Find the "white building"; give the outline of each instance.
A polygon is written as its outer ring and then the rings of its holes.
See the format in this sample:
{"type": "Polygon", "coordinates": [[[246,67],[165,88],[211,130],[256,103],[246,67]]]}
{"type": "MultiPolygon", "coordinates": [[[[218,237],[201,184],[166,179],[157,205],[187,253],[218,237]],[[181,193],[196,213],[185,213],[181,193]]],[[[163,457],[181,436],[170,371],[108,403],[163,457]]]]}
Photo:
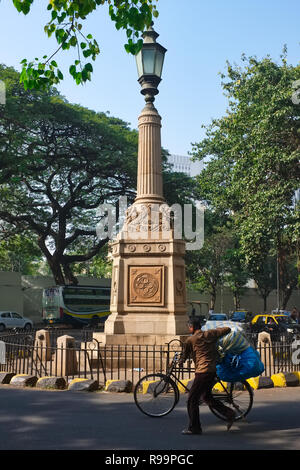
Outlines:
{"type": "Polygon", "coordinates": [[[174,155],[170,155],[168,158],[168,162],[173,165],[173,171],[177,172],[181,172],[185,173],[190,176],[195,176],[200,173],[203,167],[203,163],[198,161],[199,162],[193,162],[189,156],[174,155]]]}

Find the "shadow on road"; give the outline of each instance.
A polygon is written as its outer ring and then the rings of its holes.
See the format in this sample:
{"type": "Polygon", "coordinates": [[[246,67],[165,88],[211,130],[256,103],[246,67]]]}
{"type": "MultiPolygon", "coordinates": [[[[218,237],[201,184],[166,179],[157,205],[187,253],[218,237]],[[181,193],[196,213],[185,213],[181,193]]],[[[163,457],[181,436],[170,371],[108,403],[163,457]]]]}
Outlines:
{"type": "Polygon", "coordinates": [[[279,393],[260,394],[259,390],[255,395],[255,404],[249,416],[250,423],[236,423],[230,432],[226,431],[225,423],[219,420],[203,405],[200,410],[204,433],[202,436],[184,436],[180,433],[187,423],[186,406],[186,396],[182,396],[180,402],[170,415],[162,418],[150,418],[142,414],[135,406],[132,394],[123,394],[76,392],[65,391],[53,392],[10,388],[10,386],[0,386],[1,405],[0,424],[0,450],[84,450],[113,449],[128,450],[141,449],[145,450],[206,449],[299,449],[299,418],[300,414],[299,391],[294,390],[292,395],[279,393]]]}

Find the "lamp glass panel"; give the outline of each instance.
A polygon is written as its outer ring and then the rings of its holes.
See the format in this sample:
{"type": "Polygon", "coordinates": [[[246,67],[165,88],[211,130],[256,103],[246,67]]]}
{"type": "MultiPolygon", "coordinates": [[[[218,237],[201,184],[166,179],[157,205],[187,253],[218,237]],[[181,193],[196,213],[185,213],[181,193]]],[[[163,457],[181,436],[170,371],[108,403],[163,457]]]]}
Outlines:
{"type": "Polygon", "coordinates": [[[142,50],[143,58],[143,69],[144,74],[152,74],[154,73],[155,61],[155,49],[144,49],[142,50]]]}
{"type": "Polygon", "coordinates": [[[156,54],[155,67],[155,72],[154,70],[155,75],[156,75],[161,78],[163,65],[164,59],[164,54],[160,51],[157,50],[156,54]]]}
{"type": "Polygon", "coordinates": [[[139,51],[137,55],[136,56],[136,62],[138,75],[139,79],[143,74],[143,70],[142,55],[142,51],[139,51]]]}

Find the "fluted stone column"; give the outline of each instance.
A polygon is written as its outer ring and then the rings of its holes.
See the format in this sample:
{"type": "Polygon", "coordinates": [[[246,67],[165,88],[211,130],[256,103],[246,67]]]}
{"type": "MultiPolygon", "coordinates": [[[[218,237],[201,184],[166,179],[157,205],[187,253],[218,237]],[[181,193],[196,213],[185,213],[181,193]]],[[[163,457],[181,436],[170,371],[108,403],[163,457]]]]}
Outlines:
{"type": "Polygon", "coordinates": [[[139,117],[139,136],[138,159],[137,192],[136,202],[141,203],[164,203],[163,192],[162,172],[161,151],[161,118],[156,109],[152,103],[148,103],[139,117]]]}

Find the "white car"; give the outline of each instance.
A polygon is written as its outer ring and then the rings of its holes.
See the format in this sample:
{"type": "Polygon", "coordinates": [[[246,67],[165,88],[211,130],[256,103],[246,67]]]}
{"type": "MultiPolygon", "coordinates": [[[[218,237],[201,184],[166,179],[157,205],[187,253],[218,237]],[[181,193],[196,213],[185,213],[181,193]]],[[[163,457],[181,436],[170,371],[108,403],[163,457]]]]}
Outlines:
{"type": "Polygon", "coordinates": [[[33,327],[33,323],[30,319],[23,317],[19,314],[15,312],[7,311],[0,311],[0,332],[5,330],[6,329],[18,328],[23,329],[27,331],[31,330],[33,327]]]}

